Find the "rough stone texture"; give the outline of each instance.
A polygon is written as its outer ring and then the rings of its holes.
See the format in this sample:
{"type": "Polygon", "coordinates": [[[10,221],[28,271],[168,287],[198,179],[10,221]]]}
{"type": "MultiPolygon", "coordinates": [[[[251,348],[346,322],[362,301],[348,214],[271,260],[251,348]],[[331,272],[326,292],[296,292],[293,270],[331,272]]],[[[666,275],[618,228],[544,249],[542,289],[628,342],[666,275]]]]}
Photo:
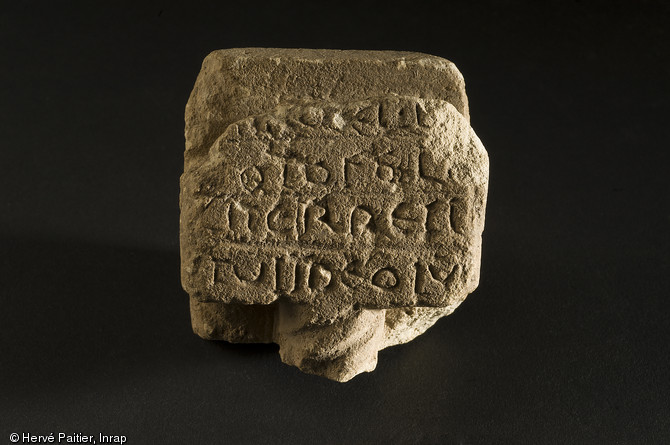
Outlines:
{"type": "Polygon", "coordinates": [[[271,49],[218,50],[206,58],[186,108],[185,170],[180,183],[182,284],[191,297],[192,328],[200,337],[235,342],[278,342],[282,360],[305,371],[343,382],[375,367],[378,349],[409,341],[429,328],[437,319],[452,312],[478,284],[481,244],[488,179],[488,157],[481,143],[470,127],[463,78],[451,62],[425,54],[392,52],[271,49]]]}

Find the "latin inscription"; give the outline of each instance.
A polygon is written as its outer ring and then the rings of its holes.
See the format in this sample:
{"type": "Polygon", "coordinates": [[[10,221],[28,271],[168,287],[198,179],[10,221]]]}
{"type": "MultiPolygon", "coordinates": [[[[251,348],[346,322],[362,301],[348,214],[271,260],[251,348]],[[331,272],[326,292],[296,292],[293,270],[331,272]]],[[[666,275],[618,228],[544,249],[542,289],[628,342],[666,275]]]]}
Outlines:
{"type": "Polygon", "coordinates": [[[479,205],[471,188],[454,177],[448,147],[439,146],[436,125],[447,125],[449,116],[439,103],[412,98],[390,96],[382,99],[340,104],[327,102],[291,105],[266,115],[250,117],[230,126],[213,146],[212,160],[199,172],[203,180],[193,195],[200,204],[194,228],[211,240],[210,247],[198,256],[198,266],[193,268],[208,284],[207,292],[224,300],[263,304],[284,297],[299,302],[345,295],[353,302],[376,308],[419,304],[440,305],[468,279],[473,222],[479,205]]]}

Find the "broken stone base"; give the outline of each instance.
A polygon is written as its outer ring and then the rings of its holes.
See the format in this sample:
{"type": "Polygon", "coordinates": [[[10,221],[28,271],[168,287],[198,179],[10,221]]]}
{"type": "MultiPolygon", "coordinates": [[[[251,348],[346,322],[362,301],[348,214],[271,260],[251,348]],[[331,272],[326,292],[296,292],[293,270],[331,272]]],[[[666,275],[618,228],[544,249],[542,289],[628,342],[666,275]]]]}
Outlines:
{"type": "Polygon", "coordinates": [[[233,343],[277,343],[280,347],[280,355],[283,362],[297,367],[303,371],[341,382],[348,381],[359,373],[372,371],[376,368],[378,351],[384,348],[408,342],[422,334],[440,318],[452,313],[456,306],[440,308],[415,307],[373,310],[352,310],[346,315],[339,315],[331,319],[318,319],[318,315],[310,306],[279,303],[272,305],[239,305],[216,303],[204,303],[191,299],[191,319],[194,332],[204,339],[227,341],[233,343]]]}

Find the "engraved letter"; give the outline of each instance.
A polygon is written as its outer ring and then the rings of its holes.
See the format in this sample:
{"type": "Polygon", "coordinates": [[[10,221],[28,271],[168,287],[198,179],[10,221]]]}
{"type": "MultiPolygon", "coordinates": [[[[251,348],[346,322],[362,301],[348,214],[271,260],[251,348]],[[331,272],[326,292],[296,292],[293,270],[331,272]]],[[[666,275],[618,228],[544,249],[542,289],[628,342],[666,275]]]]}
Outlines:
{"type": "Polygon", "coordinates": [[[406,236],[415,235],[421,235],[424,231],[426,217],[426,208],[415,203],[403,202],[396,207],[391,216],[393,226],[406,236]]]}
{"type": "Polygon", "coordinates": [[[372,210],[363,206],[359,206],[354,209],[351,216],[351,233],[354,237],[358,237],[367,232],[372,233],[374,232],[374,223],[373,219],[372,210]]]}
{"type": "Polygon", "coordinates": [[[268,228],[276,233],[277,236],[282,239],[295,239],[296,217],[297,209],[295,203],[291,202],[287,200],[283,200],[272,210],[268,214],[268,228]]]}

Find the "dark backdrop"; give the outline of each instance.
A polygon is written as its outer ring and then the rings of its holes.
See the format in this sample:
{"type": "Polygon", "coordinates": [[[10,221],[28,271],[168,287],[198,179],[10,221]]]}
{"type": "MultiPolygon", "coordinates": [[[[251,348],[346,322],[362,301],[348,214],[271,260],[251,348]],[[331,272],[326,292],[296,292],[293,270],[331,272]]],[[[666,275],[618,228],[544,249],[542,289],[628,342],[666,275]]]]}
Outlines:
{"type": "Polygon", "coordinates": [[[670,46],[668,2],[628,1],[383,3],[310,2],[142,4],[127,2],[40,3],[25,1],[0,7],[0,440],[7,441],[11,432],[42,434],[53,432],[126,435],[129,444],[150,443],[496,443],[661,444],[670,441],[669,205],[668,200],[670,46]],[[178,225],[178,178],[182,169],[184,107],[203,58],[214,49],[244,46],[416,50],[454,60],[466,78],[474,127],[490,154],[491,172],[480,286],[454,314],[409,344],[382,351],[377,370],[343,384],[304,374],[280,362],[276,345],[241,346],[201,340],[190,331],[188,299],[179,282],[178,225]]]}

